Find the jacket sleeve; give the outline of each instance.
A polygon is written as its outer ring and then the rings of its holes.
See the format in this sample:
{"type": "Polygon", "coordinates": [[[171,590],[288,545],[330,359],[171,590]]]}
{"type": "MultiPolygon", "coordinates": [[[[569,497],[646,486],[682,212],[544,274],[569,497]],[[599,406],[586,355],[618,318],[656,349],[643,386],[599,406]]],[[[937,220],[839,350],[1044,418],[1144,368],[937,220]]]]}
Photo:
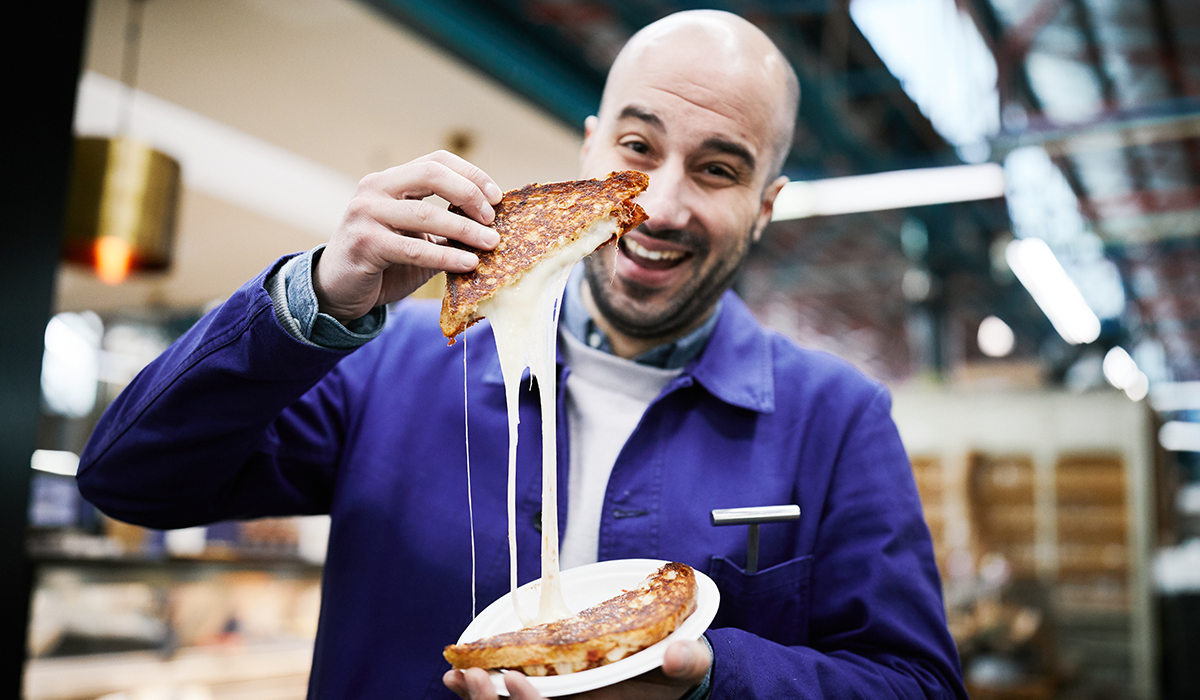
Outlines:
{"type": "Polygon", "coordinates": [[[78,482],[82,494],[107,514],[124,521],[157,528],[185,527],[224,519],[328,512],[335,467],[342,443],[342,382],[333,369],[348,352],[317,347],[295,338],[280,326],[263,281],[287,260],[280,260],[203,318],[135,378],[105,411],[81,457],[78,482]]]}
{"type": "Polygon", "coordinates": [[[880,387],[841,437],[836,464],[830,479],[813,551],[809,587],[808,642],[803,646],[785,646],[736,628],[713,629],[706,633],[715,651],[711,698],[755,698],[966,698],[957,652],[947,627],[931,542],[907,458],[890,414],[890,398],[880,387]]]}

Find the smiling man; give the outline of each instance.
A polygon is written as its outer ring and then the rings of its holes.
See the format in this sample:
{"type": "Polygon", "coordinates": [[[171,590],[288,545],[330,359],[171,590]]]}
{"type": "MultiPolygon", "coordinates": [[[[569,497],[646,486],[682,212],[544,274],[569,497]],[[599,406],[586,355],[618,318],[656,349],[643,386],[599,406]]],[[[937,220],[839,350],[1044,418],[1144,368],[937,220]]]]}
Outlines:
{"type": "Polygon", "coordinates": [[[627,45],[611,68],[599,114],[586,120],[582,164],[583,176],[593,177],[615,169],[637,169],[651,175],[650,189],[638,201],[652,216],[644,226],[622,239],[618,253],[590,256],[584,301],[596,322],[609,334],[618,355],[629,356],[695,329],[712,313],[720,296],[731,285],[750,246],[769,221],[774,200],[787,180],[778,174],[791,143],[799,93],[796,76],[774,44],[751,24],[727,14],[698,12],[675,15],[643,29],[627,45]]]}
{"type": "MultiPolygon", "coordinates": [[[[947,632],[930,540],[886,390],[834,357],[806,350],[760,326],[729,287],[770,218],[800,98],[794,72],[763,32],[732,14],[700,10],[673,15],[641,30],[612,67],[599,113],[586,121],[580,168],[586,178],[631,168],[650,174],[650,187],[638,200],[650,217],[642,227],[587,260],[568,283],[559,335],[560,474],[563,568],[609,559],[650,558],[683,562],[709,575],[721,590],[721,609],[701,640],[672,644],[659,670],[586,694],[593,698],[802,698],[965,697],[953,642],[947,632]],[[709,525],[711,509],[793,504],[801,507],[800,521],[762,527],[758,571],[747,571],[746,532],[709,525]]],[[[488,603],[507,592],[506,418],[503,382],[487,323],[469,329],[462,347],[446,348],[434,304],[407,301],[386,310],[438,271],[473,270],[478,257],[443,243],[449,238],[483,250],[499,243],[489,224],[501,191],[485,173],[449,153],[436,153],[364,178],[328,246],[277,261],[196,325],[137,378],[105,413],[81,461],[79,484],[86,496],[116,518],[162,528],[268,515],[330,513],[332,526],[309,695],[313,698],[497,697],[481,669],[448,672],[440,652],[469,623],[473,597],[488,603]],[[469,437],[475,529],[470,530],[464,448],[469,437]],[[434,193],[463,209],[464,218],[423,200],[434,193]],[[465,425],[462,390],[470,399],[465,425]]],[[[537,449],[520,449],[517,468],[518,569],[524,582],[539,573],[540,461],[537,449]]],[[[521,395],[520,446],[538,445],[539,399],[535,387],[521,395]]],[[[526,700],[539,697],[527,678],[507,674],[510,695],[526,700]]]]}

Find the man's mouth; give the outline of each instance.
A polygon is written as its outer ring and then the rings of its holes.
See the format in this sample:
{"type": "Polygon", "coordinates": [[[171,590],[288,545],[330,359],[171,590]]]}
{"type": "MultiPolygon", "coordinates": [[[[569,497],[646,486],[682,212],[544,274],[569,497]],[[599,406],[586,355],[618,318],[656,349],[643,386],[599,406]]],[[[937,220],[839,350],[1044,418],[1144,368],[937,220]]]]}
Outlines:
{"type": "Polygon", "coordinates": [[[637,265],[646,269],[659,270],[668,269],[677,265],[687,258],[691,257],[691,253],[686,251],[665,249],[653,250],[638,243],[629,236],[624,236],[619,241],[619,247],[622,253],[637,265]]]}

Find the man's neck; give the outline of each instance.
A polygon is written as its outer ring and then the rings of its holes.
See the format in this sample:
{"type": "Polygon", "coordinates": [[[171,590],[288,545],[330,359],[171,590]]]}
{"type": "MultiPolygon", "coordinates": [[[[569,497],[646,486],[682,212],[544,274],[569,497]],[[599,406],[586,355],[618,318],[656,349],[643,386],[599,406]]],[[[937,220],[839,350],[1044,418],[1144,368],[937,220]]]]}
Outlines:
{"type": "Polygon", "coordinates": [[[672,334],[650,338],[639,338],[626,335],[615,329],[599,310],[591,293],[589,285],[585,281],[580,285],[581,301],[595,324],[607,336],[614,355],[626,359],[632,359],[660,345],[672,342],[689,334],[704,324],[714,312],[712,308],[687,326],[672,334]]]}

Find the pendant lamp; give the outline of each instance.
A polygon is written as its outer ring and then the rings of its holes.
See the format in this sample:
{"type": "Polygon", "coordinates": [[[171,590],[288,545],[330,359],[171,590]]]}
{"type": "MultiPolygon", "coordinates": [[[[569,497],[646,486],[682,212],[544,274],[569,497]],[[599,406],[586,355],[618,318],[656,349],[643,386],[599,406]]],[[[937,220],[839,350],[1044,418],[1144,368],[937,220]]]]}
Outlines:
{"type": "Polygon", "coordinates": [[[115,137],[79,137],[75,139],[74,157],[67,209],[63,254],[65,260],[91,266],[101,280],[110,284],[121,283],[132,270],[166,270],[171,263],[180,191],[180,165],[175,159],[127,136],[132,107],[144,0],[130,0],[121,78],[127,87],[120,123],[115,137]]]}

